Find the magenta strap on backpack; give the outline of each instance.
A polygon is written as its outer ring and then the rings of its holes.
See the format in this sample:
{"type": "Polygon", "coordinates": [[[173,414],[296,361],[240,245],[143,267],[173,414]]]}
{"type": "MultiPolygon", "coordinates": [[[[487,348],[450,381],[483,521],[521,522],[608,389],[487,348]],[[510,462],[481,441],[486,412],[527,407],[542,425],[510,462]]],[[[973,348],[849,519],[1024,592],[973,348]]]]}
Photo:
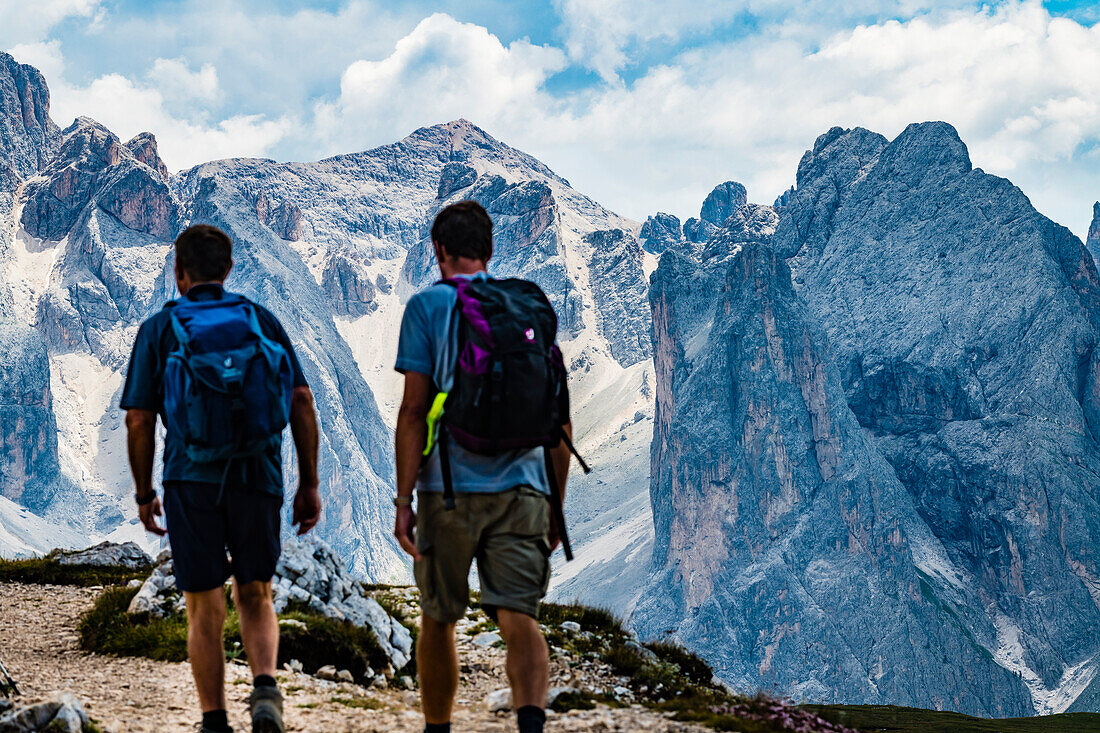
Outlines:
{"type": "Polygon", "coordinates": [[[455,288],[457,297],[456,305],[482,343],[480,344],[467,340],[459,356],[459,364],[462,369],[472,374],[482,375],[487,371],[493,346],[493,337],[488,321],[481,309],[481,304],[467,292],[471,280],[464,278],[448,278],[439,282],[455,288]]]}

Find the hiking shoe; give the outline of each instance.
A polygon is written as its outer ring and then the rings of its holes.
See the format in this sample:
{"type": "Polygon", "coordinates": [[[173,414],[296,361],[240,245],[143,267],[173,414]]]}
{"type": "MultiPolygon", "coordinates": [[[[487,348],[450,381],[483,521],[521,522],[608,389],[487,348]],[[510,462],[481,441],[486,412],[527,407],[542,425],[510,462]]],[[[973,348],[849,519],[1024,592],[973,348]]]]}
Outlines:
{"type": "Polygon", "coordinates": [[[255,687],[249,698],[249,708],[251,716],[253,733],[285,733],[282,714],[283,698],[277,687],[255,687]]]}
{"type": "MultiPolygon", "coordinates": [[[[224,733],[220,731],[214,731],[214,730],[204,726],[200,722],[199,727],[200,733],[224,733]]],[[[234,733],[233,728],[229,728],[229,733],[234,733]]]]}

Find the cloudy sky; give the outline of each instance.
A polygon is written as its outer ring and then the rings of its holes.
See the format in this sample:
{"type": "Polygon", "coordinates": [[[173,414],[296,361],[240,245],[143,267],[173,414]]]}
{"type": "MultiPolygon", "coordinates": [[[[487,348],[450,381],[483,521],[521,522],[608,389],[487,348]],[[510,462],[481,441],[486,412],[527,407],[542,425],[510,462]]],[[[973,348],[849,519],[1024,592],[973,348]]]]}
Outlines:
{"type": "Polygon", "coordinates": [[[244,155],[303,161],[396,141],[419,126],[465,117],[504,141],[537,156],[583,191],[621,213],[639,220],[658,210],[694,216],[707,192],[719,181],[736,179],[748,185],[751,200],[768,203],[791,184],[801,153],[832,125],[863,126],[893,137],[910,122],[941,118],[957,126],[977,166],[1012,179],[1041,210],[1084,236],[1100,186],[1100,8],[1095,0],[969,2],[946,0],[702,0],[686,3],[649,0],[445,0],[387,3],[374,0],[0,0],[0,47],[45,72],[52,91],[54,119],[64,127],[77,115],[91,115],[125,138],[147,129],[157,134],[167,166],[176,171],[213,158],[244,155]]]}

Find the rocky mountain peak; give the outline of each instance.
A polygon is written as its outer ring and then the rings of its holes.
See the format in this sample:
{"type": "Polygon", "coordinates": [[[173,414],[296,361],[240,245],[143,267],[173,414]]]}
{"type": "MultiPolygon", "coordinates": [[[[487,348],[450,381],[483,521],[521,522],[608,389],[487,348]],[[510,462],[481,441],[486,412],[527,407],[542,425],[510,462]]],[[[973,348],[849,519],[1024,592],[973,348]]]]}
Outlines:
{"type": "Polygon", "coordinates": [[[155,140],[150,134],[141,135],[123,146],[115,134],[90,117],[80,117],[64,130],[59,152],[43,173],[27,183],[24,194],[26,200],[21,219],[24,230],[41,239],[58,240],[68,233],[89,203],[95,198],[102,208],[115,216],[128,228],[163,239],[171,238],[180,224],[178,206],[169,190],[162,171],[167,172],[156,151],[155,140]]]}
{"type": "Polygon", "coordinates": [[[10,55],[0,51],[0,169],[7,168],[20,179],[33,175],[45,166],[57,145],[58,129],[50,117],[50,96],[44,77],[36,68],[18,62],[10,55]]]}
{"type": "Polygon", "coordinates": [[[654,254],[660,254],[670,246],[682,240],[683,234],[680,220],[675,215],[659,212],[654,215],[650,216],[642,226],[639,235],[639,239],[644,249],[654,254]]]}
{"type": "Polygon", "coordinates": [[[939,180],[949,176],[965,175],[973,169],[967,148],[952,125],[945,122],[912,123],[884,150],[878,165],[889,168],[885,173],[909,185],[916,185],[924,179],[939,180]]]}
{"type": "Polygon", "coordinates": [[[166,182],[169,178],[169,171],[159,155],[156,138],[151,132],[144,132],[139,134],[126,143],[126,147],[135,157],[139,161],[147,165],[158,172],[166,182]]]}
{"type": "Polygon", "coordinates": [[[726,181],[713,189],[707,196],[702,205],[699,218],[719,226],[737,209],[747,203],[747,191],[744,185],[734,181],[726,181]]]}

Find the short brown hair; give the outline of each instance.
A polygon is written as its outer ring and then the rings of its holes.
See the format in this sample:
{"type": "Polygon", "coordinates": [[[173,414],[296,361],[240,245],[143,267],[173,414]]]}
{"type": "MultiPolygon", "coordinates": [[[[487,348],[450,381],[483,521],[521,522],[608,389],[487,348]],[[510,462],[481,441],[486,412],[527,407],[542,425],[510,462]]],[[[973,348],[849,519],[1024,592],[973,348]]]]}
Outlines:
{"type": "Polygon", "coordinates": [[[445,207],[436,217],[431,228],[431,239],[439,244],[447,254],[453,257],[463,257],[487,262],[492,255],[492,221],[484,208],[474,200],[464,200],[445,207]]]}
{"type": "Polygon", "coordinates": [[[175,239],[176,263],[178,268],[189,275],[195,281],[206,281],[223,280],[228,273],[232,262],[232,244],[230,238],[219,228],[205,224],[198,224],[187,228],[175,239]]]}

